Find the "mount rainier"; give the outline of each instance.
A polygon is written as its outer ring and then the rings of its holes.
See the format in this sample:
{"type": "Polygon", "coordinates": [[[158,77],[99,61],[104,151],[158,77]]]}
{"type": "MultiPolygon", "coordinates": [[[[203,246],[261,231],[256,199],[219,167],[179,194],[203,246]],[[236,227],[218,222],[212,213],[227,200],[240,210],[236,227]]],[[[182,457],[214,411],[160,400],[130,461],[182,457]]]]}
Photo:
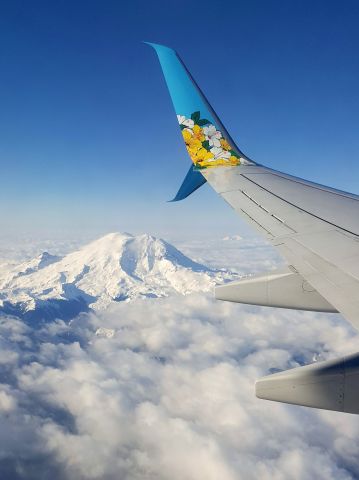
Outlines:
{"type": "Polygon", "coordinates": [[[235,275],[230,272],[212,269],[193,261],[167,242],[147,234],[135,236],[128,234],[112,233],[86,245],[79,250],[61,257],[44,252],[35,258],[2,272],[0,278],[0,312],[14,315],[27,320],[47,320],[57,318],[69,320],[81,312],[92,309],[97,310],[105,308],[115,301],[130,301],[140,298],[155,298],[167,296],[171,294],[188,294],[194,292],[211,290],[216,283],[221,283],[235,275]]]}

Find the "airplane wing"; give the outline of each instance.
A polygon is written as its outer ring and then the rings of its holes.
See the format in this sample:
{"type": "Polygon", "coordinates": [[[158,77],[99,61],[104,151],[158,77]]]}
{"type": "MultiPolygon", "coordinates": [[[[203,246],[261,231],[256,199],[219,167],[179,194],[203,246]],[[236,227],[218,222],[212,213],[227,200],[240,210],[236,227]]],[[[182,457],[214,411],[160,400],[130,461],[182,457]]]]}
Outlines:
{"type": "MultiPolygon", "coordinates": [[[[174,200],[185,198],[207,181],[213,188],[230,206],[278,249],[287,262],[287,268],[242,280],[216,288],[216,298],[243,303],[328,312],[339,312],[359,330],[359,196],[344,192],[282,173],[258,164],[245,155],[238,147],[225,128],[176,52],[162,45],[149,44],[156,50],[174,106],[183,139],[192,164],[184,182],[174,200]]],[[[337,360],[299,368],[265,377],[256,383],[256,394],[261,398],[359,414],[359,402],[351,400],[359,389],[359,355],[337,360]]]]}

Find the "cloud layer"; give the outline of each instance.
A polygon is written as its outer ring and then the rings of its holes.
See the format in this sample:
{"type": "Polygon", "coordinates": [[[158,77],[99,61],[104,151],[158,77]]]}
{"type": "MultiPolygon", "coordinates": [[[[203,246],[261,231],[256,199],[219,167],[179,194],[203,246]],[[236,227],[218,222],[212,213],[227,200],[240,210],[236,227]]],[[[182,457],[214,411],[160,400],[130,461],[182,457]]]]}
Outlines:
{"type": "Polygon", "coordinates": [[[358,477],[359,420],[356,416],[278,404],[256,399],[254,395],[255,379],[275,369],[284,369],[358,350],[359,337],[339,316],[242,306],[216,301],[209,295],[195,294],[186,297],[176,296],[164,299],[143,300],[130,304],[117,304],[102,313],[80,315],[68,325],[60,321],[35,328],[11,317],[0,316],[0,411],[1,415],[0,446],[0,478],[109,479],[235,480],[240,479],[349,479],[358,477]]]}

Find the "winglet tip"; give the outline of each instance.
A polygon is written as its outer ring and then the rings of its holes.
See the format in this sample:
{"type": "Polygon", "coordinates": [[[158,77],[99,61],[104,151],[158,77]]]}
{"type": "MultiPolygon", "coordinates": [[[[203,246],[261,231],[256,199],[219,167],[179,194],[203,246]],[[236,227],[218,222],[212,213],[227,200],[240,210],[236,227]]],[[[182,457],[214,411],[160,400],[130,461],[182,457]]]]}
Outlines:
{"type": "Polygon", "coordinates": [[[146,41],[143,41],[143,43],[148,45],[152,47],[156,52],[157,53],[166,51],[175,53],[177,52],[173,49],[165,45],[155,43],[146,41]]]}

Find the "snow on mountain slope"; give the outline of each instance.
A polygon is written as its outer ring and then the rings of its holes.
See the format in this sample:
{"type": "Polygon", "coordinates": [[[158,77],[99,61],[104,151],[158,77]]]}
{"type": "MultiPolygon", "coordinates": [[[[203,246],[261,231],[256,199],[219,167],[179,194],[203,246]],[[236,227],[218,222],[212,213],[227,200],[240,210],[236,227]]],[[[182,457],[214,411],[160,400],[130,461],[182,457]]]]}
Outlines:
{"type": "Polygon", "coordinates": [[[173,246],[164,241],[146,234],[137,236],[127,234],[111,233],[62,258],[50,255],[46,252],[33,259],[7,271],[0,279],[0,311],[31,319],[71,318],[83,310],[105,308],[113,301],[128,301],[138,298],[167,296],[172,293],[185,294],[198,291],[208,291],[216,284],[234,276],[230,272],[214,270],[197,263],[185,256],[173,246]]]}

